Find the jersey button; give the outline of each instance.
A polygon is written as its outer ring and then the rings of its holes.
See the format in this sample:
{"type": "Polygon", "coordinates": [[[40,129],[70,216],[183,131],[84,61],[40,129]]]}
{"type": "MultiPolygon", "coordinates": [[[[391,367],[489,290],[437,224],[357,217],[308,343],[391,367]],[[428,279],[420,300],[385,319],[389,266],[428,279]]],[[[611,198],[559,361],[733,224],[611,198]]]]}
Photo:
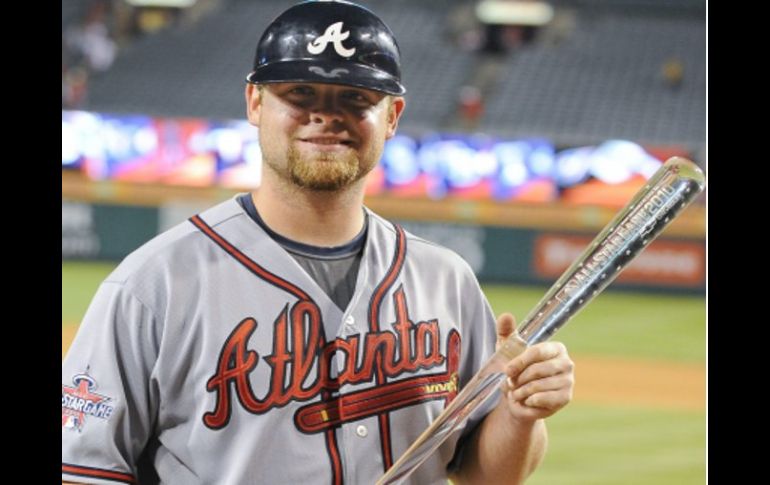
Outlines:
{"type": "Polygon", "coordinates": [[[346,325],[351,327],[354,326],[355,322],[354,316],[350,315],[346,317],[344,322],[345,324],[346,325]]]}
{"type": "Polygon", "coordinates": [[[363,425],[359,425],[356,429],[356,434],[360,437],[365,437],[368,435],[368,431],[366,427],[363,425]]]}

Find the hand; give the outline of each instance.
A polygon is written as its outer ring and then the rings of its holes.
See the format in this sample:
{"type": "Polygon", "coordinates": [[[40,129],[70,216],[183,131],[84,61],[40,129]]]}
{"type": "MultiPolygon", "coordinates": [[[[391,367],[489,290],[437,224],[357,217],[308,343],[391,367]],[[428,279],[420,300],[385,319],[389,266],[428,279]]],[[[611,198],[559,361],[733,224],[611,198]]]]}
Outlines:
{"type": "MultiPolygon", "coordinates": [[[[524,352],[507,363],[505,369],[507,376],[502,385],[503,401],[514,419],[522,421],[533,421],[551,416],[570,402],[573,394],[574,380],[574,363],[569,357],[565,346],[559,342],[542,342],[527,348],[524,352]]],[[[515,331],[515,319],[510,313],[504,313],[499,316],[497,322],[498,345],[515,331]]]]}

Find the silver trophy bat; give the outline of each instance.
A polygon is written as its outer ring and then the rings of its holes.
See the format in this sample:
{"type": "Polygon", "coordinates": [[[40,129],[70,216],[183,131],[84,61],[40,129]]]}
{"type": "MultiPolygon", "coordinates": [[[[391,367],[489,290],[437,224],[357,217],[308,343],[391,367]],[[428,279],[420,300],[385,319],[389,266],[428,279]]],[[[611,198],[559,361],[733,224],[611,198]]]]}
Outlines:
{"type": "Polygon", "coordinates": [[[547,340],[571,318],[614,280],[620,273],[705,187],[705,175],[692,161],[673,156],[651,177],[647,183],[601,232],[580,256],[562,275],[526,317],[517,329],[484,364],[457,396],[382,477],[377,481],[377,485],[384,485],[402,482],[439,447],[452,432],[465,423],[469,415],[497,390],[505,375],[503,370],[506,363],[521,353],[529,346],[547,340]]]}

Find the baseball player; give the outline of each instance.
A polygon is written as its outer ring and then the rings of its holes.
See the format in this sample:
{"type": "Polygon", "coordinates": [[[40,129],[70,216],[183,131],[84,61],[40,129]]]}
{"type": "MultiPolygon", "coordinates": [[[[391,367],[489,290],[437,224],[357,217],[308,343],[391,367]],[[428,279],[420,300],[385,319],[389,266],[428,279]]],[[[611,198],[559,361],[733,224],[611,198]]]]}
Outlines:
{"type": "MultiPolygon", "coordinates": [[[[368,484],[380,477],[432,421],[493,352],[497,340],[513,332],[513,318],[505,313],[497,322],[469,266],[451,251],[409,234],[362,205],[366,175],[379,161],[385,140],[393,136],[405,105],[398,46],[389,28],[370,10],[348,2],[313,1],[295,5],[276,18],[261,37],[245,90],[248,119],[258,130],[263,156],[263,180],[258,190],[229,199],[156,237],[127,257],[99,287],[62,366],[62,480],[83,483],[262,484],[368,484]]],[[[534,346],[508,364],[509,379],[501,393],[442,445],[408,480],[416,484],[444,483],[449,476],[457,483],[520,483],[534,468],[544,454],[546,435],[543,419],[570,402],[573,383],[572,363],[563,345],[550,342],[534,346]]]]}

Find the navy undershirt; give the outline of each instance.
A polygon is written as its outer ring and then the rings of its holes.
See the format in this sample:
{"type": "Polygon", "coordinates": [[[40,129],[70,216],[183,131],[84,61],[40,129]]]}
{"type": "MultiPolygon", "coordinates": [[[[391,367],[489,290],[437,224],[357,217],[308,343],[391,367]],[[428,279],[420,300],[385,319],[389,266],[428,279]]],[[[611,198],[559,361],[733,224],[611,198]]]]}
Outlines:
{"type": "Polygon", "coordinates": [[[353,295],[368,228],[368,216],[365,212],[365,219],[363,228],[351,241],[341,246],[329,247],[322,247],[310,245],[292,240],[281,235],[270,229],[260,216],[249,193],[237,196],[238,201],[252,219],[274,240],[286,250],[315,281],[341,310],[345,310],[353,295]]]}

